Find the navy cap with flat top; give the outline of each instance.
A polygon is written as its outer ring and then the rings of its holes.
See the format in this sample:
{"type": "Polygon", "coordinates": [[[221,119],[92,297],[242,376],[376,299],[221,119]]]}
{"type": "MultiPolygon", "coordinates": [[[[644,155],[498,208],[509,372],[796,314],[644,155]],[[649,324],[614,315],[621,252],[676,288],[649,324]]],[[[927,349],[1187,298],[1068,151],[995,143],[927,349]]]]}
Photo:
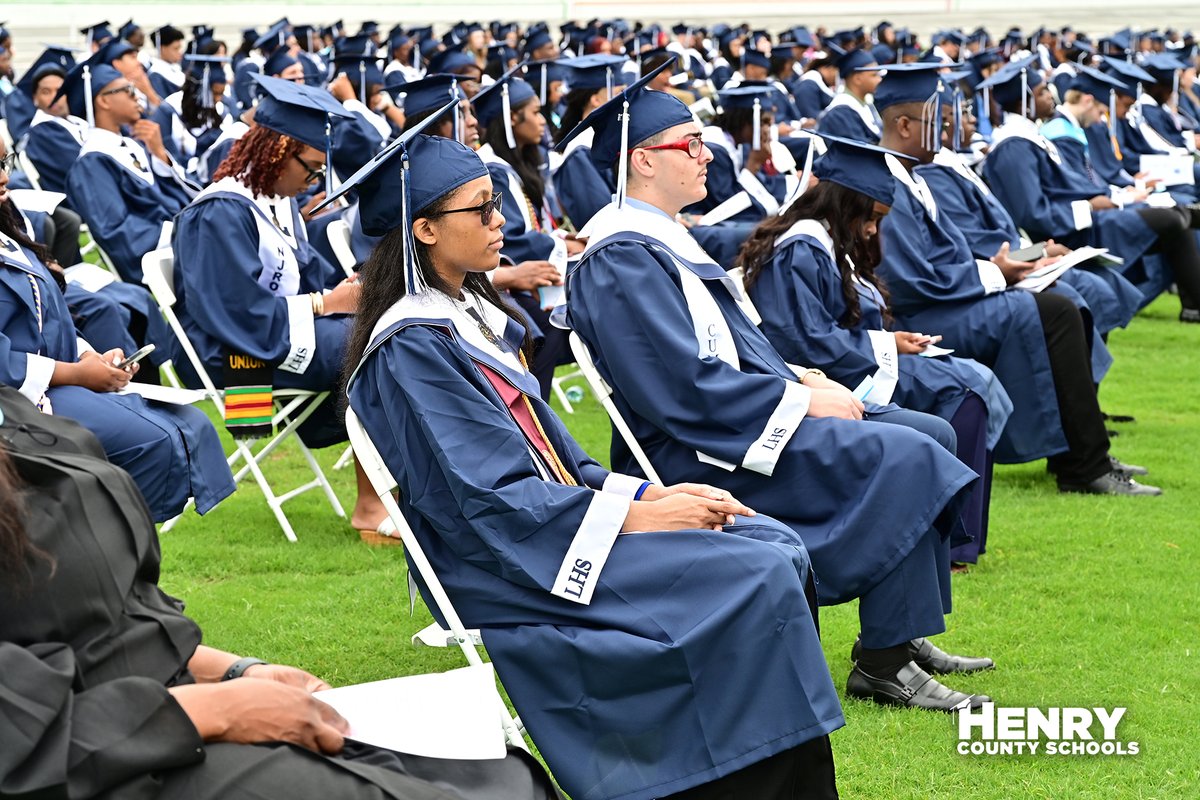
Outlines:
{"type": "Polygon", "coordinates": [[[887,162],[887,157],[916,162],[916,158],[874,145],[816,132],[826,142],[827,150],[813,164],[813,174],[821,181],[827,181],[838,184],[868,196],[884,205],[891,206],[894,198],[895,181],[887,162]]]}

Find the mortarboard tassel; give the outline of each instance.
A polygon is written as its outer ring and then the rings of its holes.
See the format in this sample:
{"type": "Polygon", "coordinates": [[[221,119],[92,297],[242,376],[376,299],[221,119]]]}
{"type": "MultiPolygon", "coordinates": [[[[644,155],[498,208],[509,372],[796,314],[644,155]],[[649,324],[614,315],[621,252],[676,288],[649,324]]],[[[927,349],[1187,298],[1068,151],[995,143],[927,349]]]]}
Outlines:
{"type": "Polygon", "coordinates": [[[935,142],[940,145],[940,114],[941,110],[940,101],[940,93],[944,90],[940,80],[936,89],[923,104],[922,109],[923,127],[921,135],[921,143],[923,148],[934,153],[940,147],[935,147],[935,142]]]}
{"type": "Polygon", "coordinates": [[[365,107],[367,100],[366,61],[359,61],[360,84],[359,88],[360,100],[365,107]]]}
{"type": "Polygon", "coordinates": [[[962,144],[962,117],[963,119],[962,99],[956,86],[953,96],[954,101],[953,118],[953,125],[951,146],[951,150],[958,151],[962,144]]]}
{"type": "Polygon", "coordinates": [[[1110,88],[1109,92],[1108,125],[1111,145],[1115,156],[1118,160],[1122,160],[1122,157],[1116,133],[1117,118],[1116,105],[1116,91],[1110,88]]]}
{"type": "Polygon", "coordinates": [[[516,150],[516,142],[512,126],[510,97],[508,83],[507,81],[501,86],[502,106],[502,112],[505,130],[507,145],[512,150],[516,150]]]}
{"type": "Polygon", "coordinates": [[[540,103],[543,108],[546,106],[547,100],[547,64],[543,63],[540,68],[540,74],[541,82],[539,96],[540,103]]]}
{"type": "Polygon", "coordinates": [[[334,175],[333,160],[332,127],[331,120],[327,114],[325,130],[326,143],[325,152],[326,156],[325,185],[326,196],[331,195],[334,189],[333,182],[334,175]]]}
{"type": "Polygon", "coordinates": [[[95,125],[94,119],[93,98],[92,78],[89,65],[85,64],[83,68],[82,79],[83,77],[85,100],[85,115],[89,128],[95,125]]]}
{"type": "Polygon", "coordinates": [[[629,118],[629,101],[627,96],[623,102],[621,116],[620,152],[617,181],[617,202],[618,208],[623,207],[626,194],[628,176],[629,118]]]}
{"type": "Polygon", "coordinates": [[[762,148],[761,139],[762,135],[761,126],[761,102],[759,98],[755,97],[752,111],[753,115],[752,126],[752,150],[758,150],[762,148]]]}
{"type": "Polygon", "coordinates": [[[1021,109],[1022,117],[1028,119],[1028,102],[1030,94],[1027,72],[1027,68],[1022,68],[1020,72],[1021,92],[1022,99],[1021,104],[1021,109]]]}
{"type": "Polygon", "coordinates": [[[612,67],[608,66],[606,69],[606,93],[607,91],[606,99],[611,101],[613,93],[613,74],[612,67]]]}
{"type": "Polygon", "coordinates": [[[206,62],[202,72],[200,96],[201,106],[207,109],[211,109],[215,108],[215,101],[210,81],[210,64],[206,62]]]}
{"type": "MultiPolygon", "coordinates": [[[[455,107],[453,115],[453,137],[455,141],[461,141],[461,127],[460,123],[462,115],[461,107],[455,107]]],[[[453,99],[457,97],[457,81],[452,79],[449,91],[450,98],[453,99]]]]}

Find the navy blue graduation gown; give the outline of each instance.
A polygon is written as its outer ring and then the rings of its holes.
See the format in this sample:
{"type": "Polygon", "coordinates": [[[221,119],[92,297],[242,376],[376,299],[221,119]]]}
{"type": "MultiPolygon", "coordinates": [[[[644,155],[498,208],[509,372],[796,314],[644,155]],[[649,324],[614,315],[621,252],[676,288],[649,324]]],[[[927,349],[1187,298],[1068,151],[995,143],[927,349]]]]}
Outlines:
{"type": "MultiPolygon", "coordinates": [[[[174,232],[176,313],[212,380],[221,386],[223,353],[227,350],[246,354],[275,366],[275,387],[328,390],[337,387],[351,319],[348,315],[313,316],[308,293],[322,291],[334,269],[311,249],[294,199],[278,198],[275,215],[286,234],[250,199],[248,190],[231,177],[214,183],[178,216],[174,232]]],[[[328,400],[312,425],[300,431],[306,443],[323,447],[346,438],[328,400]]],[[[183,380],[193,386],[200,384],[182,352],[173,357],[183,380]]]]}
{"type": "Polygon", "coordinates": [[[792,92],[797,109],[802,118],[809,119],[817,119],[821,113],[829,104],[833,97],[832,93],[819,85],[817,81],[824,82],[818,75],[813,78],[803,77],[798,81],[792,92]]]}
{"type": "Polygon", "coordinates": [[[1033,296],[1021,290],[1003,290],[998,286],[985,289],[976,260],[962,234],[943,214],[935,218],[929,207],[911,191],[906,181],[921,181],[920,176],[906,176],[904,181],[897,177],[893,205],[879,227],[882,260],[877,272],[888,288],[897,327],[945,336],[942,345],[992,368],[1012,400],[1015,409],[994,452],[999,463],[1021,463],[1065,451],[1068,445],[1060,423],[1054,384],[1038,312],[1033,296]]]}
{"type": "Polygon", "coordinates": [[[173,169],[170,175],[159,174],[160,169],[167,172],[165,165],[154,164],[143,146],[135,141],[100,129],[93,129],[79,156],[68,172],[68,193],[75,208],[89,227],[90,234],[110,257],[123,280],[141,284],[141,260],[144,254],[158,248],[164,225],[190,201],[190,188],[173,169]],[[126,161],[118,162],[110,153],[122,150],[126,161]]]}
{"type": "Polygon", "coordinates": [[[43,112],[39,111],[28,131],[27,138],[21,145],[22,151],[37,170],[41,189],[68,194],[67,181],[68,171],[78,156],[82,145],[79,135],[83,131],[75,132],[65,123],[56,120],[43,112]]]}
{"type": "Polygon", "coordinates": [[[28,130],[37,111],[37,107],[33,102],[32,98],[23,91],[18,89],[0,99],[0,108],[4,112],[0,115],[4,118],[13,141],[20,141],[28,130]]]}
{"type": "Polygon", "coordinates": [[[204,154],[221,136],[226,125],[231,124],[230,117],[223,104],[217,105],[222,120],[215,125],[210,125],[200,128],[188,128],[183,121],[180,110],[176,107],[181,101],[181,93],[165,99],[149,118],[160,127],[163,143],[173,160],[187,168],[190,177],[195,180],[200,179],[198,161],[204,154]]]}
{"type": "MultiPolygon", "coordinates": [[[[880,137],[878,130],[870,127],[856,107],[860,103],[857,99],[843,93],[836,98],[826,107],[820,115],[817,129],[819,133],[827,134],[871,144],[878,144],[880,137]]],[[[869,106],[868,111],[874,111],[869,106]]]]}
{"type": "Polygon", "coordinates": [[[156,521],[164,521],[182,512],[189,497],[195,497],[197,512],[206,513],[235,489],[217,434],[203,411],[190,406],[150,403],[135,394],[98,393],[79,386],[49,386],[55,361],[73,362],[78,360],[77,332],[65,300],[51,274],[32,252],[20,247],[21,259],[0,242],[0,382],[15,388],[35,403],[48,398],[48,409],[54,414],[75,419],[97,435],[110,461],[129,472],[144,495],[156,521]]]}
{"type": "Polygon", "coordinates": [[[550,227],[544,209],[533,209],[525,193],[522,181],[513,167],[494,154],[490,146],[485,145],[479,152],[492,178],[493,191],[502,195],[505,222],[503,229],[504,240],[502,254],[516,263],[533,260],[547,260],[555,248],[555,237],[546,232],[550,227]]]}
{"type": "MultiPolygon", "coordinates": [[[[805,416],[808,391],[735,300],[733,281],[667,215],[629,200],[622,210],[613,205],[602,211],[587,251],[568,277],[568,322],[590,346],[600,373],[615,390],[614,401],[657,472],[668,482],[697,481],[724,487],[749,506],[780,519],[798,532],[812,555],[819,579],[818,592],[822,604],[842,603],[870,589],[906,555],[944,509],[955,508],[975,475],[932,438],[898,425],[805,416]]],[[[612,437],[612,464],[625,472],[638,469],[621,436],[612,437]]],[[[952,520],[939,532],[949,536],[952,520]]]]}
{"type": "Polygon", "coordinates": [[[1123,150],[1118,137],[1117,147],[1121,152],[1120,158],[1114,150],[1111,130],[1106,120],[1102,119],[1084,129],[1087,141],[1089,153],[1093,167],[1102,181],[1109,185],[1126,187],[1134,185],[1133,175],[1139,171],[1136,154],[1126,154],[1123,150]]]}
{"type": "MultiPolygon", "coordinates": [[[[708,164],[706,182],[707,194],[705,198],[684,208],[684,212],[702,216],[738,194],[745,193],[749,195],[750,205],[728,218],[727,221],[755,224],[771,213],[770,203],[775,203],[775,210],[780,199],[764,181],[762,174],[752,175],[738,164],[728,146],[705,138],[714,159],[708,164]],[[748,192],[742,182],[758,183],[759,193],[748,192]]],[[[709,131],[717,129],[705,129],[706,135],[709,131]]]]}
{"type": "MultiPolygon", "coordinates": [[[[1021,246],[1020,234],[1008,211],[981,181],[977,183],[948,164],[936,161],[931,164],[917,167],[916,171],[926,182],[933,194],[939,210],[961,231],[976,259],[990,259],[1005,242],[1014,250],[1021,246]]],[[[1096,330],[1089,335],[1092,353],[1093,376],[1098,383],[1111,365],[1112,358],[1101,336],[1116,328],[1126,326],[1143,303],[1143,294],[1117,270],[1109,267],[1080,265],[1068,271],[1048,290],[1065,294],[1090,316],[1096,330]],[[1078,291],[1065,290],[1064,284],[1078,291]]]]}
{"type": "MultiPolygon", "coordinates": [[[[832,379],[852,389],[879,369],[869,331],[884,331],[881,295],[873,288],[859,281],[856,287],[862,317],[850,328],[842,323],[847,310],[841,276],[830,255],[826,233],[818,221],[803,220],[780,238],[773,254],[747,293],[762,317],[761,330],[786,362],[820,368],[832,379]]],[[[932,358],[900,353],[897,360],[899,379],[891,401],[899,406],[936,415],[950,421],[968,393],[974,393],[988,405],[988,448],[995,448],[1013,406],[1006,393],[991,371],[975,362],[950,356],[932,358]]]]}
{"type": "Polygon", "coordinates": [[[429,292],[401,300],[377,325],[368,351],[349,387],[350,402],[399,485],[401,509],[465,625],[478,628],[509,696],[557,780],[576,800],[649,800],[699,785],[829,732],[844,724],[804,591],[811,572],[804,544],[789,528],[764,516],[739,521],[720,532],[694,530],[618,535],[640,479],[610,473],[581,450],[538,392],[538,384],[513,356],[524,330],[484,301],[476,307],[508,347],[504,354],[484,339],[474,321],[442,294],[429,292]],[[527,403],[573,484],[559,480],[549,460],[532,450],[505,402],[527,403]],[[482,372],[481,364],[499,377],[516,399],[504,398],[482,372]],[[734,662],[754,665],[753,674],[728,672],[734,662]]]}

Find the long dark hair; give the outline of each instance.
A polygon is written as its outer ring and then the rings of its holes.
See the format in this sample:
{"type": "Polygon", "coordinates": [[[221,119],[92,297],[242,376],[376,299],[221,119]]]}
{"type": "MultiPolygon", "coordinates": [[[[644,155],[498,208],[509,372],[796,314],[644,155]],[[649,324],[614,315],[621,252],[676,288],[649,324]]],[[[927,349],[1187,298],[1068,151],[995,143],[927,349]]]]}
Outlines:
{"type": "Polygon", "coordinates": [[[26,512],[22,496],[22,484],[14,463],[4,446],[0,441],[0,579],[0,584],[14,595],[19,595],[29,588],[33,574],[31,568],[37,560],[48,562],[52,572],[54,568],[54,560],[30,541],[25,528],[26,512]]]}
{"type": "Polygon", "coordinates": [[[558,128],[554,136],[556,142],[560,141],[564,136],[575,128],[584,117],[586,107],[592,96],[601,90],[592,88],[577,88],[569,91],[565,98],[565,109],[558,128]]]}
{"type": "MultiPolygon", "coordinates": [[[[407,293],[403,265],[405,258],[404,231],[402,227],[397,227],[385,235],[369,256],[359,274],[361,293],[353,330],[347,348],[342,378],[346,384],[361,360],[370,342],[371,335],[380,318],[407,293]]],[[[468,273],[464,278],[463,289],[482,297],[524,327],[526,333],[521,349],[528,361],[532,364],[533,344],[529,323],[520,311],[504,301],[484,273],[468,273]]],[[[418,240],[414,245],[421,275],[429,288],[449,294],[450,288],[434,268],[429,248],[418,240]]],[[[452,191],[424,209],[418,217],[436,213],[445,209],[453,193],[452,191]]]]}
{"type": "Polygon", "coordinates": [[[847,327],[855,326],[862,317],[854,276],[874,286],[885,299],[881,311],[885,324],[890,324],[889,295],[883,281],[875,272],[881,258],[878,236],[864,237],[861,230],[874,214],[875,199],[831,181],[821,181],[805,193],[782,215],[769,218],[757,227],[743,245],[736,262],[745,270],[745,285],[750,288],[769,265],[775,249],[775,240],[803,218],[824,221],[828,226],[847,309],[839,323],[847,327]]]}
{"type": "Polygon", "coordinates": [[[0,204],[0,232],[31,251],[44,264],[48,265],[56,261],[48,247],[33,240],[27,234],[19,214],[16,208],[11,201],[0,204]]]}
{"type": "Polygon", "coordinates": [[[193,75],[188,74],[185,79],[181,100],[181,118],[186,128],[190,130],[200,128],[206,129],[219,126],[222,118],[215,108],[206,108],[201,101],[202,80],[193,75]]]}
{"type": "MultiPolygon", "coordinates": [[[[486,144],[490,144],[496,155],[514,168],[521,180],[524,191],[536,212],[543,207],[545,187],[541,171],[541,153],[539,143],[534,143],[513,149],[508,146],[505,128],[505,121],[502,113],[491,120],[481,135],[481,141],[486,144]]],[[[522,120],[524,114],[529,113],[531,98],[511,109],[522,120]]]]}

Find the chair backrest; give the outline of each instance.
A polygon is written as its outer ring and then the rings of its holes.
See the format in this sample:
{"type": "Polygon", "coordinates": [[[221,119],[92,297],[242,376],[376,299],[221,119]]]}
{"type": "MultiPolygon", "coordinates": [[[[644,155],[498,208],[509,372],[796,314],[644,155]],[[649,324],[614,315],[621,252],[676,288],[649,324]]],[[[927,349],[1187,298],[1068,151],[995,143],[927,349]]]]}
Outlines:
{"type": "Polygon", "coordinates": [[[177,300],[174,288],[174,256],[171,247],[164,247],[149,252],[142,257],[143,282],[150,291],[169,326],[179,342],[193,369],[199,377],[209,399],[213,401],[221,415],[224,416],[224,405],[223,398],[208,374],[203,363],[181,324],[173,308],[177,300]]]}
{"type": "MultiPolygon", "coordinates": [[[[398,488],[397,483],[352,408],[347,407],[345,417],[346,430],[358,463],[384,506],[403,544],[410,561],[417,570],[434,602],[446,622],[460,649],[470,664],[477,665],[483,663],[477,647],[450,600],[399,507],[393,492],[398,488]]],[[[525,748],[525,743],[501,698],[502,720],[510,744],[525,748]]]]}
{"type": "Polygon", "coordinates": [[[18,167],[25,175],[33,189],[41,190],[40,174],[35,165],[24,150],[18,149],[17,154],[18,167]]]}
{"type": "Polygon", "coordinates": [[[326,234],[331,248],[345,274],[349,277],[353,277],[356,260],[351,247],[351,230],[349,225],[343,218],[331,221],[326,228],[326,234]]]}
{"type": "Polygon", "coordinates": [[[662,486],[662,481],[652,466],[647,455],[638,442],[617,408],[612,398],[613,390],[598,372],[589,349],[577,332],[571,331],[569,335],[569,343],[576,362],[592,390],[609,417],[614,427],[621,436],[648,480],[662,486]]]}

